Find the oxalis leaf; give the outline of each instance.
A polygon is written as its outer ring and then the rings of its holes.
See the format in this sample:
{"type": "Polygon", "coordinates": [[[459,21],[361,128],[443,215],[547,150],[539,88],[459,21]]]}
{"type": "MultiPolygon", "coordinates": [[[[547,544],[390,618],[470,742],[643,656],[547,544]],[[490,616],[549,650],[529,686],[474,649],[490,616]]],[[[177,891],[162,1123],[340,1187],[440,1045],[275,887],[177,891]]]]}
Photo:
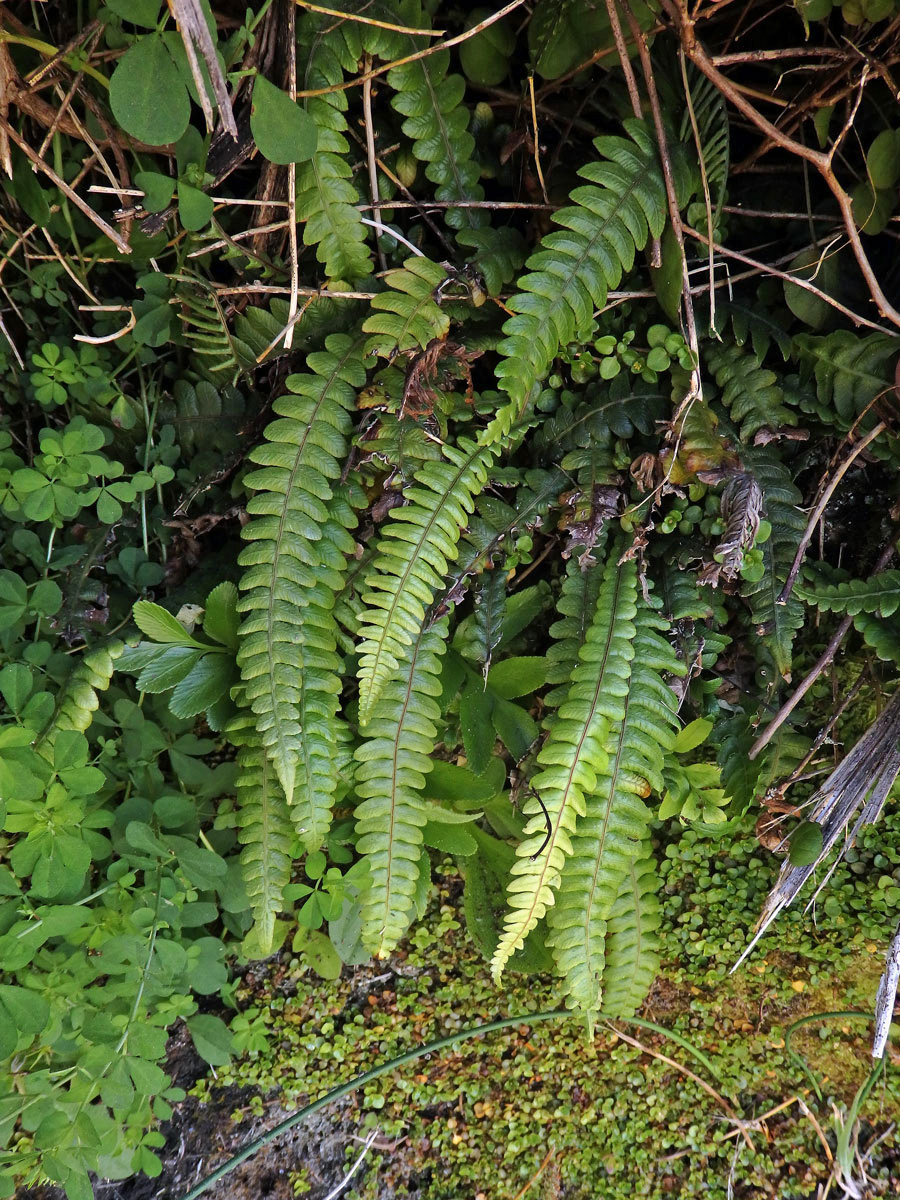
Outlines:
{"type": "Polygon", "coordinates": [[[184,133],[190,120],[190,100],[178,71],[160,36],[153,34],[139,39],[125,53],[119,61],[110,79],[109,98],[113,115],[127,133],[151,145],[161,145],[176,142],[184,133]]]}

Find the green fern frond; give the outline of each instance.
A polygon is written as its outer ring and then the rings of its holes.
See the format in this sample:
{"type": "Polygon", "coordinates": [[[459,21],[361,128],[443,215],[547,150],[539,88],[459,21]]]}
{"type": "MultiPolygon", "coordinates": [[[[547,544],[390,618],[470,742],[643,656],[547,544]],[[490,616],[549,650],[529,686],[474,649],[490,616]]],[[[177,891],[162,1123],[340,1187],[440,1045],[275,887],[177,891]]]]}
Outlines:
{"type": "Polygon", "coordinates": [[[551,708],[557,708],[565,698],[573,667],[591,624],[604,571],[596,566],[583,570],[576,559],[569,559],[556,608],[559,618],[550,626],[549,633],[553,641],[547,651],[547,683],[555,686],[544,696],[544,703],[551,708]]]}
{"type": "Polygon", "coordinates": [[[241,872],[257,931],[258,944],[263,958],[272,952],[275,920],[284,905],[284,891],[291,878],[293,832],[286,800],[264,748],[256,735],[254,717],[242,707],[228,730],[229,740],[238,747],[236,793],[238,813],[238,837],[242,845],[240,857],[241,872]]]}
{"type": "MultiPolygon", "coordinates": [[[[348,160],[350,145],[346,136],[348,99],[346,91],[336,90],[319,96],[305,98],[302,103],[315,122],[318,133],[317,151],[310,160],[297,165],[297,220],[302,223],[303,244],[315,247],[327,281],[358,282],[372,273],[372,261],[366,241],[368,228],[360,220],[360,195],[353,181],[352,163],[348,160]]],[[[301,87],[303,91],[332,87],[343,82],[345,73],[356,73],[359,56],[348,42],[347,33],[356,42],[348,22],[340,22],[309,12],[299,27],[300,61],[305,63],[301,87]]]]}
{"type": "Polygon", "coordinates": [[[176,277],[180,285],[177,292],[185,340],[211,375],[225,375],[233,385],[248,365],[231,333],[224,310],[214,288],[190,277],[176,277]]]}
{"type": "Polygon", "coordinates": [[[526,264],[531,272],[519,280],[519,291],[507,304],[515,314],[503,326],[505,337],[498,348],[503,357],[496,374],[517,412],[521,412],[535,382],[544,377],[560,347],[589,332],[594,310],[604,306],[607,294],[633,266],[636,253],[663,230],[667,214],[667,202],[656,146],[642,121],[625,121],[628,137],[600,137],[593,142],[602,160],[585,166],[578,173],[590,182],[571,191],[572,205],[555,214],[553,220],[563,228],[548,234],[526,264]]]}
{"type": "Polygon", "coordinates": [[[392,511],[381,538],[364,601],[368,607],[361,619],[360,674],[360,724],[367,725],[375,704],[404,655],[403,648],[411,644],[422,627],[427,608],[440,587],[443,577],[459,553],[458,539],[474,506],[473,495],[484,486],[494,451],[461,438],[458,448],[445,446],[445,461],[426,463],[416,475],[417,486],[407,488],[405,494],[410,503],[392,511]]]}
{"type": "Polygon", "coordinates": [[[778,675],[783,677],[790,672],[794,636],[803,623],[803,604],[792,594],[785,605],[777,602],[806,526],[806,521],[799,507],[802,497],[792,481],[788,469],[767,449],[746,449],[743,453],[745,469],[754,475],[762,490],[764,498],[764,514],[772,526],[771,537],[759,547],[763,555],[764,575],[757,581],[741,580],[741,593],[749,605],[751,621],[756,631],[754,635],[764,657],[770,660],[778,675]]]}
{"type": "Polygon", "coordinates": [[[511,227],[496,228],[460,228],[456,235],[456,242],[475,251],[469,260],[483,277],[488,293],[494,297],[498,296],[502,288],[512,280],[520,269],[526,257],[526,242],[519,231],[511,227]]]}
{"type": "MultiPolygon", "coordinates": [[[[621,605],[634,613],[629,647],[608,655],[597,684],[607,700],[607,713],[611,722],[604,746],[608,766],[597,772],[597,785],[585,795],[585,813],[576,823],[571,853],[564,865],[556,903],[549,915],[550,939],[558,970],[563,977],[569,1003],[592,1020],[600,1006],[607,925],[639,845],[644,838],[652,815],[644,800],[662,790],[663,753],[672,747],[677,722],[675,697],[662,674],[683,675],[685,670],[662,635],[668,626],[638,594],[636,575],[630,592],[622,591],[621,605]]],[[[610,611],[610,636],[615,628],[627,637],[629,621],[610,611]]],[[[627,920],[624,903],[620,905],[620,921],[627,920]]]]}
{"type": "Polygon", "coordinates": [[[342,588],[347,556],[354,544],[346,529],[354,524],[353,514],[331,488],[343,468],[357,389],[365,383],[364,359],[360,343],[341,333],[327,339],[325,351],[307,356],[310,373],[287,377],[288,393],[273,404],[280,418],[267,426],[266,439],[249,457],[258,467],[244,482],[257,493],[247,505],[253,519],[242,534],[249,543],[238,559],[243,568],[241,609],[246,615],[240,631],[238,659],[248,703],[257,717],[257,728],[289,803],[297,806],[292,815],[308,849],[317,849],[327,831],[336,778],[328,763],[335,742],[339,663],[335,653],[336,628],[332,612],[335,594],[342,588]]]}
{"type": "Polygon", "coordinates": [[[750,444],[755,434],[762,428],[773,430],[797,424],[797,415],[784,404],[784,393],[774,372],[762,366],[756,354],[727,343],[712,343],[704,355],[721,391],[721,401],[729,411],[730,419],[739,427],[742,441],[750,444]]]}
{"type": "Polygon", "coordinates": [[[716,329],[720,337],[730,323],[734,340],[739,347],[745,347],[748,342],[760,362],[767,356],[772,345],[776,346],[783,360],[787,362],[791,354],[792,340],[782,325],[761,308],[750,308],[734,300],[716,302],[716,329]]]}
{"type": "Polygon", "coordinates": [[[696,123],[703,163],[710,191],[713,210],[717,212],[725,198],[730,161],[730,133],[727,107],[719,89],[692,67],[689,73],[690,102],[694,121],[686,105],[681,121],[679,140],[697,150],[692,124],[696,123]]]}
{"type": "Polygon", "coordinates": [[[384,276],[388,290],[375,296],[371,302],[371,308],[377,310],[364,321],[363,331],[371,335],[367,343],[367,353],[393,359],[397,354],[425,348],[434,338],[443,339],[449,330],[450,318],[435,300],[435,290],[446,278],[445,270],[427,258],[415,256],[406,260],[404,267],[390,271],[384,276]]]}
{"type": "MultiPolygon", "coordinates": [[[[358,324],[361,303],[344,300],[338,301],[328,296],[316,296],[302,306],[302,314],[293,326],[293,351],[298,354],[305,354],[322,348],[327,336],[339,332],[351,332],[358,324]]],[[[268,307],[251,306],[235,316],[233,340],[242,360],[254,367],[267,350],[272,354],[274,345],[283,334],[289,320],[289,304],[275,297],[268,307]]]]}
{"type": "Polygon", "coordinates": [[[86,732],[99,705],[98,693],[106,691],[110,684],[117,660],[125,649],[124,643],[115,638],[103,645],[97,646],[86,652],[68,677],[57,696],[54,715],[38,740],[43,747],[52,748],[57,732],[68,730],[86,732]]]}
{"type": "MultiPolygon", "coordinates": [[[[849,330],[838,330],[826,336],[796,335],[794,341],[803,382],[816,384],[816,395],[811,406],[825,423],[843,430],[848,429],[872,402],[893,389],[896,354],[896,340],[893,336],[875,333],[863,337],[849,330]]],[[[870,410],[860,426],[864,433],[878,418],[870,410]]]]}
{"type": "Polygon", "coordinates": [[[892,617],[900,606],[900,570],[887,570],[867,579],[850,579],[840,583],[808,585],[802,582],[796,585],[795,590],[800,597],[821,610],[855,616],[860,613],[877,614],[885,618],[892,617]]]}
{"type": "MultiPolygon", "coordinates": [[[[465,93],[465,81],[461,75],[447,74],[450,63],[450,51],[440,51],[393,68],[387,75],[387,83],[395,92],[391,99],[392,106],[405,118],[401,128],[412,141],[413,156],[426,164],[425,175],[435,186],[435,199],[442,202],[483,200],[484,192],[479,183],[481,168],[473,158],[475,142],[468,130],[469,113],[462,101],[465,93]]],[[[478,227],[486,224],[487,214],[481,210],[448,208],[444,218],[451,228],[478,227]]],[[[409,25],[427,27],[429,23],[423,16],[420,3],[404,5],[404,19],[409,25]]],[[[410,51],[414,53],[422,47],[417,38],[410,51]]]]}
{"type": "Polygon", "coordinates": [[[619,892],[609,917],[606,940],[606,963],[601,1014],[613,1018],[629,1018],[637,1012],[650,989],[659,967],[660,938],[658,932],[661,921],[659,899],[660,882],[649,846],[646,842],[631,863],[622,879],[619,892]]]}
{"type": "Polygon", "coordinates": [[[372,710],[366,729],[367,739],[356,749],[356,792],[362,801],[356,808],[357,849],[369,864],[369,883],[362,897],[362,942],[379,957],[387,956],[404,934],[411,920],[427,813],[421,794],[432,765],[431,755],[436,741],[440,709],[435,697],[440,696],[440,663],[449,631],[446,617],[403,649],[396,671],[372,710]]]}
{"type": "Polygon", "coordinates": [[[499,980],[507,961],[552,905],[572,849],[577,819],[586,816],[585,799],[596,793],[609,768],[606,748],[611,721],[621,720],[623,698],[627,693],[635,630],[637,574],[634,562],[617,563],[613,552],[604,571],[594,615],[579,654],[568,692],[537,761],[540,770],[531,783],[543,805],[534,797],[523,806],[529,817],[508,888],[509,907],[504,930],[491,964],[494,977],[499,980]]]}

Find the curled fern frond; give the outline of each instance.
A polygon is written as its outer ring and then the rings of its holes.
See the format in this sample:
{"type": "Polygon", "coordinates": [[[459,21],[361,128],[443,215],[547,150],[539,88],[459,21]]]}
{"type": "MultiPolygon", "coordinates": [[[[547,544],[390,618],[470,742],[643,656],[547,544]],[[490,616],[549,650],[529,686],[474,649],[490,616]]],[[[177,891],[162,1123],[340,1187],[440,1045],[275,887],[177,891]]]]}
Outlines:
{"type": "Polygon", "coordinates": [[[325,351],[308,355],[309,374],[288,376],[289,394],[275,402],[274,409],[281,417],[268,426],[265,441],[249,456],[260,468],[245,479],[256,493],[247,506],[253,519],[242,534],[249,543],[238,559],[243,567],[241,611],[245,613],[238,656],[247,701],[256,715],[259,733],[289,803],[299,805],[294,816],[307,848],[317,849],[328,827],[336,777],[326,765],[335,739],[339,664],[335,652],[336,627],[331,610],[343,583],[347,555],[355,545],[346,530],[355,523],[351,509],[333,491],[332,484],[341,474],[357,391],[365,382],[364,358],[360,343],[341,333],[328,338],[325,351]]]}
{"type": "Polygon", "coordinates": [[[264,748],[256,735],[254,717],[243,707],[228,729],[229,739],[238,747],[237,766],[238,837],[242,845],[240,860],[242,874],[257,932],[257,940],[261,956],[265,957],[272,951],[275,919],[283,907],[284,890],[291,878],[293,832],[286,800],[264,748]]]}
{"type": "Polygon", "coordinates": [[[721,391],[721,399],[734,423],[739,426],[742,441],[750,443],[757,432],[764,427],[773,430],[797,424],[797,415],[784,404],[784,393],[774,372],[764,367],[756,354],[727,343],[713,344],[706,354],[706,360],[721,391]]]}
{"type": "Polygon", "coordinates": [[[577,819],[586,816],[586,797],[595,794],[609,768],[606,748],[611,721],[621,721],[622,699],[627,693],[635,630],[637,576],[634,562],[616,563],[614,553],[605,569],[592,622],[581,647],[566,698],[537,761],[540,770],[531,783],[537,795],[523,806],[529,817],[508,888],[509,912],[491,965],[494,976],[498,981],[507,962],[554,902],[567,861],[572,853],[577,819]]]}
{"type": "Polygon", "coordinates": [[[503,357],[496,374],[519,413],[524,406],[535,382],[544,377],[560,346],[589,331],[594,310],[605,305],[607,294],[633,266],[636,253],[664,229],[668,204],[656,147],[642,121],[625,121],[628,137],[600,137],[593,142],[602,159],[580,169],[579,174],[590,182],[570,192],[574,205],[563,209],[552,218],[562,228],[547,235],[526,264],[530,272],[519,280],[520,290],[507,304],[515,314],[503,326],[505,337],[499,348],[503,357]]]}
{"type": "Polygon", "coordinates": [[[423,626],[427,608],[440,587],[450,563],[457,559],[459,535],[474,507],[473,496],[484,486],[493,451],[462,438],[458,448],[445,447],[445,461],[426,463],[416,475],[417,486],[405,490],[410,504],[393,510],[379,544],[364,600],[368,607],[361,618],[360,675],[360,722],[364,727],[372,716],[374,705],[403,657],[403,648],[411,644],[423,626]]]}
{"type": "Polygon", "coordinates": [[[633,591],[621,590],[622,607],[635,613],[632,624],[617,612],[610,612],[609,639],[616,628],[624,638],[631,634],[630,647],[614,654],[612,641],[597,684],[606,697],[610,726],[604,748],[608,765],[597,772],[597,785],[585,795],[585,813],[576,823],[571,852],[564,865],[556,903],[549,915],[550,943],[571,1004],[592,1021],[600,1006],[607,924],[618,901],[620,924],[628,920],[625,900],[619,893],[652,817],[644,800],[662,790],[663,753],[672,746],[677,722],[675,695],[662,677],[666,673],[681,675],[685,669],[662,634],[669,627],[637,593],[637,578],[632,579],[633,591]]]}
{"type": "Polygon", "coordinates": [[[607,924],[605,972],[601,1014],[613,1018],[625,1018],[633,1016],[643,1003],[657,973],[659,965],[660,940],[658,932],[661,921],[659,899],[660,882],[649,846],[645,843],[631,861],[624,876],[607,924]]]}
{"type": "Polygon", "coordinates": [[[363,943],[379,957],[387,956],[404,934],[411,920],[427,813],[420,794],[433,764],[430,757],[436,742],[440,708],[435,698],[440,695],[440,659],[446,647],[448,624],[446,617],[409,644],[401,654],[395,673],[372,708],[366,731],[368,736],[356,750],[356,791],[362,802],[356,808],[357,849],[369,864],[369,882],[362,898],[363,943]]]}

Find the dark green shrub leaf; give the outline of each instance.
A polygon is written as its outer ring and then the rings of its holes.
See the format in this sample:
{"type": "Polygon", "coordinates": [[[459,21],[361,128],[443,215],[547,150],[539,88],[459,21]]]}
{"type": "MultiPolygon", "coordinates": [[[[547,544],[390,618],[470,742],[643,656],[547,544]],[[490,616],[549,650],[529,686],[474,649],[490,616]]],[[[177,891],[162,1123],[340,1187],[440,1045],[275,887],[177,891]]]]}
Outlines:
{"type": "Polygon", "coordinates": [[[789,848],[789,858],[792,866],[798,867],[811,865],[817,860],[822,851],[823,845],[823,833],[822,826],[815,822],[804,821],[795,831],[791,837],[789,848]]]}
{"type": "Polygon", "coordinates": [[[532,656],[520,656],[505,659],[492,666],[488,676],[488,687],[498,695],[506,699],[513,699],[531,693],[546,684],[547,662],[544,657],[532,656]]]}
{"type": "Polygon", "coordinates": [[[230,1062],[232,1035],[222,1020],[212,1015],[199,1014],[189,1018],[186,1022],[198,1054],[212,1066],[223,1066],[230,1062]]]}

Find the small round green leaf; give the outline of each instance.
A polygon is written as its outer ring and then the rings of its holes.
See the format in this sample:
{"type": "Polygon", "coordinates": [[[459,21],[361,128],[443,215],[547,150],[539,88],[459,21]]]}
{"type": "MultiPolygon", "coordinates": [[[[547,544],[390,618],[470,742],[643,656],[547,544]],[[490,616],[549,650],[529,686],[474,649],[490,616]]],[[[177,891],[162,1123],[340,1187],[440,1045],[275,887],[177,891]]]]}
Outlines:
{"type": "Polygon", "coordinates": [[[179,180],[177,187],[179,218],[184,229],[191,232],[198,231],[208,225],[213,214],[214,204],[213,199],[200,189],[184,182],[179,180]]]}
{"type": "Polygon", "coordinates": [[[144,171],[135,174],[135,183],[144,193],[142,208],[149,213],[157,213],[165,210],[171,201],[175,185],[175,181],[169,177],[160,173],[151,171],[144,171]]]}
{"type": "Polygon", "coordinates": [[[141,38],[128,49],[119,61],[110,79],[109,99],[113,115],[125,131],[134,137],[151,145],[162,145],[177,141],[186,130],[190,116],[190,103],[187,91],[171,58],[160,37],[153,34],[141,38]]]}
{"type": "Polygon", "coordinates": [[[261,154],[271,162],[283,165],[307,161],[314,155],[317,145],[317,129],[312,117],[283,91],[272,84],[263,76],[258,75],[254,84],[251,113],[251,132],[261,154]]]}
{"type": "Polygon", "coordinates": [[[804,821],[795,831],[790,839],[789,858],[791,865],[797,867],[808,866],[814,864],[823,850],[823,831],[821,825],[810,821],[804,821]]]}

